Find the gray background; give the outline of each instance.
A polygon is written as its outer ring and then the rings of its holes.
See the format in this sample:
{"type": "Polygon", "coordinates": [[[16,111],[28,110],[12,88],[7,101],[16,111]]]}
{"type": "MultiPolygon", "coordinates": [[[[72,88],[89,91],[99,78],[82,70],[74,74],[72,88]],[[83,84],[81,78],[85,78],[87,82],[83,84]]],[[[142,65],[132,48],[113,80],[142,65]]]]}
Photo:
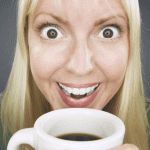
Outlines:
{"type": "MultiPolygon", "coordinates": [[[[16,40],[16,24],[17,4],[17,0],[0,0],[0,93],[4,91],[7,82],[11,69],[15,50],[16,40]]],[[[147,0],[139,0],[141,12],[142,22],[142,51],[141,55],[142,63],[143,77],[145,92],[147,98],[150,98],[150,49],[150,2],[147,0]]],[[[5,150],[6,148],[2,142],[2,134],[1,123],[0,126],[0,150],[5,150]]]]}

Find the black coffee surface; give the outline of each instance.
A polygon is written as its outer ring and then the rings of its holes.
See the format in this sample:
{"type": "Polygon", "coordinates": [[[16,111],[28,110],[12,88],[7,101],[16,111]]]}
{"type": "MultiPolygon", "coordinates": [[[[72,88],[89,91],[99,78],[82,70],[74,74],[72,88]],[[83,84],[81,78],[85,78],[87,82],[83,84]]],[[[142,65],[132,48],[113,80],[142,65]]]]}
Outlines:
{"type": "Polygon", "coordinates": [[[102,139],[103,138],[94,135],[82,133],[69,133],[71,134],[66,134],[58,136],[56,137],[58,138],[66,140],[77,141],[90,141],[102,139]]]}

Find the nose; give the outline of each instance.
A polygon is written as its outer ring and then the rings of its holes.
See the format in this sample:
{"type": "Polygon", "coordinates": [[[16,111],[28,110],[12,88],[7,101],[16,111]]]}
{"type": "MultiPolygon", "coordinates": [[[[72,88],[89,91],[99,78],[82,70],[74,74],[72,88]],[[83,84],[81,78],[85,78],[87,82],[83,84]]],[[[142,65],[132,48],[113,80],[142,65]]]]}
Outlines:
{"type": "Polygon", "coordinates": [[[75,74],[79,76],[84,76],[88,74],[94,69],[94,65],[92,61],[93,55],[91,50],[89,49],[87,40],[83,38],[79,38],[78,40],[73,39],[72,45],[70,50],[72,51],[70,56],[69,63],[68,61],[67,67],[68,71],[75,74]]]}

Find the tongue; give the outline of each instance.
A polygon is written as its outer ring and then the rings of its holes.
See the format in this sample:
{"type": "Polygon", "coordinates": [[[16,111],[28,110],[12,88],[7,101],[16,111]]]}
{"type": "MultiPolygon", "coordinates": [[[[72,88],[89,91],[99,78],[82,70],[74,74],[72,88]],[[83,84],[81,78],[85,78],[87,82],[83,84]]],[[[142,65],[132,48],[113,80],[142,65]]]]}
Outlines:
{"type": "Polygon", "coordinates": [[[72,98],[79,99],[84,97],[88,95],[87,94],[81,95],[75,95],[71,93],[71,95],[70,95],[72,98]]]}

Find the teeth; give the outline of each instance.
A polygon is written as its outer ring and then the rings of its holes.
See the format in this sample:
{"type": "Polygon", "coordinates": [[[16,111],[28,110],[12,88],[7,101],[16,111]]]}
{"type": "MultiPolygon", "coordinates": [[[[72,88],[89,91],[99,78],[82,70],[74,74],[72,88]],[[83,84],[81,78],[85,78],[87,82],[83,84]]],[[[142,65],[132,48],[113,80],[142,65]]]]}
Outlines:
{"type": "Polygon", "coordinates": [[[73,89],[73,94],[75,95],[79,95],[80,93],[80,89],[74,88],[73,89]]]}
{"type": "Polygon", "coordinates": [[[86,89],[86,93],[89,93],[91,91],[91,87],[89,87],[86,89]]]}
{"type": "Polygon", "coordinates": [[[78,94],[83,95],[86,93],[86,89],[82,88],[80,89],[80,93],[78,94]]]}
{"type": "Polygon", "coordinates": [[[94,90],[93,90],[88,93],[86,94],[88,95],[92,94],[94,90]]]}
{"type": "Polygon", "coordinates": [[[75,95],[86,95],[84,94],[91,95],[89,94],[93,93],[94,89],[100,84],[98,84],[92,87],[84,88],[73,88],[67,87],[59,83],[60,87],[62,87],[62,90],[65,94],[70,96],[71,92],[72,93],[75,95]]]}
{"type": "Polygon", "coordinates": [[[66,90],[69,92],[67,93],[72,93],[73,90],[70,88],[68,86],[66,90]]]}

